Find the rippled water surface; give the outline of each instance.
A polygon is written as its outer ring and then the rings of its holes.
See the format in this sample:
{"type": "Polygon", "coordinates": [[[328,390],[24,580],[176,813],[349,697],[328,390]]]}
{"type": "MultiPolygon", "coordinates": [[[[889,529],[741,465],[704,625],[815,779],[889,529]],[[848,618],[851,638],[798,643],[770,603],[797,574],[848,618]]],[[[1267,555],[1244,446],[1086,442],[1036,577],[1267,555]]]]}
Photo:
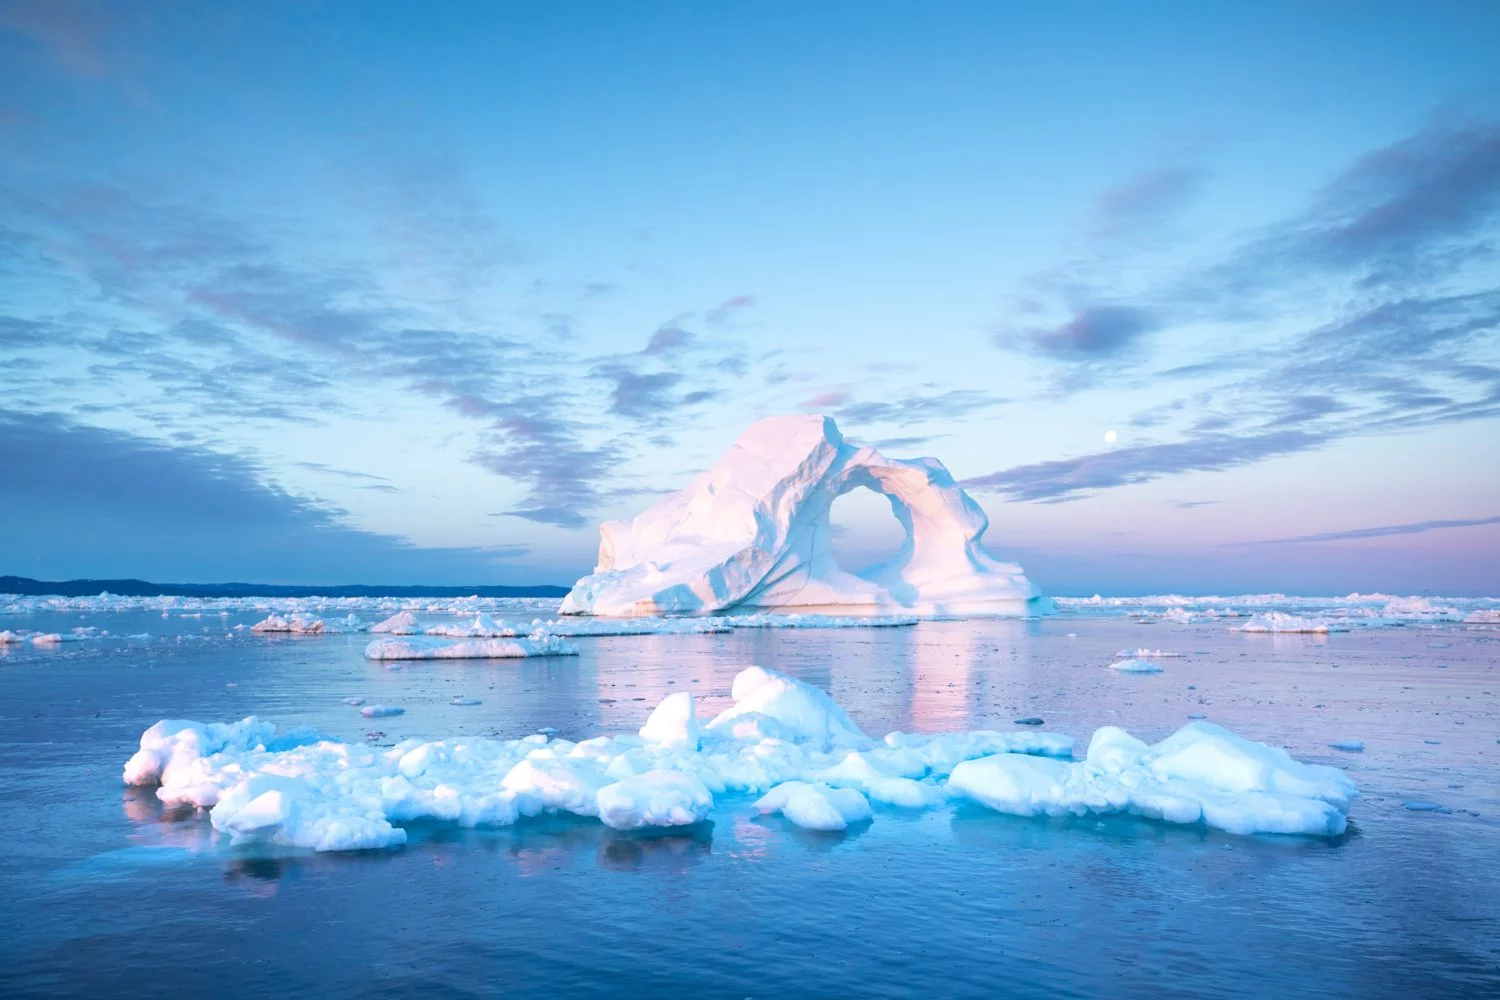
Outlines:
{"type": "Polygon", "coordinates": [[[48,648],[0,646],[0,778],[7,849],[0,863],[0,996],[270,996],[677,995],[722,997],[1500,995],[1500,629],[1459,624],[1370,629],[1324,636],[1232,634],[1220,623],[1177,624],[1066,614],[1038,623],[952,620],[897,629],[736,631],[728,634],[580,639],[581,657],[415,663],[396,671],[361,657],[368,635],[256,636],[232,628],[261,616],[65,612],[3,615],[0,628],[65,632],[92,624],[112,635],[48,648]],[[1344,766],[1361,787],[1348,835],[1335,841],[1227,835],[1128,819],[1024,820],[969,807],[916,814],[878,808],[875,822],[842,835],[812,834],[753,814],[746,799],[721,800],[711,822],[685,835],[631,836],[561,817],[492,830],[417,827],[404,849],[341,855],[247,853],[218,841],[202,815],[164,814],[150,790],[122,788],[119,772],[145,727],[164,716],[226,722],[248,715],[370,743],[471,734],[515,738],[548,726],[569,739],[635,729],[664,694],[693,690],[705,715],[727,706],[731,677],[749,663],[773,667],[828,689],[867,732],[1001,728],[1026,715],[1085,744],[1094,727],[1116,723],[1153,742],[1198,714],[1307,760],[1344,766]],[[1124,677],[1106,669],[1118,649],[1176,651],[1161,674],[1124,677]],[[399,718],[365,719],[340,700],[354,695],[407,709],[399,718]],[[1363,740],[1364,753],[1337,753],[1327,743],[1363,740]],[[1414,800],[1441,805],[1441,813],[1406,810],[1414,800]],[[452,706],[455,694],[480,699],[480,706],[452,706]]]}

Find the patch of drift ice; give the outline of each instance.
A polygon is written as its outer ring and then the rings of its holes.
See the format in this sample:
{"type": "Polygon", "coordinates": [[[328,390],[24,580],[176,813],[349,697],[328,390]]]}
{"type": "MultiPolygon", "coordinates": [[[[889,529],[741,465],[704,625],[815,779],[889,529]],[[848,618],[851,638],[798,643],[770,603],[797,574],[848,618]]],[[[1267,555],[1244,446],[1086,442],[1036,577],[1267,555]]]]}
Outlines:
{"type": "Polygon", "coordinates": [[[603,523],[595,572],[577,582],[558,609],[565,615],[628,616],[665,613],[707,614],[734,609],[845,607],[930,613],[980,612],[1027,616],[1049,613],[1053,606],[1013,563],[1000,562],[984,549],[987,517],[937,459],[891,460],[872,448],[847,444],[832,420],[819,414],[764,418],[749,427],[710,470],[630,520],[603,523]],[[907,534],[901,549],[890,562],[857,575],[841,569],[830,545],[829,511],[836,497],[861,486],[887,497],[907,534]]]}
{"type": "Polygon", "coordinates": [[[517,631],[514,627],[498,622],[482,612],[476,614],[472,622],[465,624],[443,624],[427,628],[425,634],[432,636],[471,638],[512,637],[517,636],[517,631]]]}
{"type": "Polygon", "coordinates": [[[721,619],[734,628],[781,628],[802,629],[902,627],[916,625],[921,619],[916,616],[843,616],[793,613],[783,614],[756,613],[747,615],[731,616],[721,619]]]}
{"type": "Polygon", "coordinates": [[[608,619],[573,617],[564,617],[548,620],[535,619],[526,627],[535,630],[542,630],[555,635],[570,637],[595,637],[670,634],[700,634],[723,633],[732,631],[725,619],[717,617],[692,618],[646,617],[622,619],[608,619]]]}
{"type": "MultiPolygon", "coordinates": [[[[1097,731],[1084,761],[1070,761],[1074,741],[1058,734],[984,731],[867,737],[825,692],[774,671],[752,666],[735,678],[732,707],[700,725],[691,693],[674,694],[658,705],[637,734],[601,736],[576,742],[540,734],[506,742],[466,736],[428,742],[409,740],[388,749],[343,743],[305,731],[284,734],[252,717],[230,725],[165,720],[147,729],[123,773],[129,785],[155,785],[163,803],[207,808],[212,825],[236,843],[262,843],[331,851],[388,847],[406,842],[402,823],[432,819],[466,826],[510,824],[525,816],[562,812],[593,818],[617,829],[682,826],[708,819],[718,795],[759,795],[755,809],[813,829],[836,829],[872,818],[871,802],[912,809],[938,807],[957,796],[1017,815],[1126,812],[1182,823],[1200,823],[1235,832],[1340,834],[1355,787],[1341,770],[1295,762],[1283,751],[1245,740],[1213,725],[1191,725],[1152,747],[1111,726],[1097,731]]],[[[368,705],[367,716],[392,711],[368,705]]]]}
{"type": "Polygon", "coordinates": [[[1341,623],[1311,619],[1279,612],[1272,612],[1265,615],[1254,617],[1242,624],[1231,626],[1228,631],[1247,633],[1299,633],[1322,634],[1349,631],[1348,626],[1341,623]]]}
{"type": "Polygon", "coordinates": [[[578,655],[579,647],[556,636],[539,631],[527,638],[486,638],[455,640],[431,636],[396,637],[374,640],[365,647],[364,654],[367,659],[381,660],[472,659],[514,658],[556,655],[578,655]]]}
{"type": "Polygon", "coordinates": [[[1152,747],[1115,726],[1097,730],[1082,763],[999,755],[961,763],[952,772],[948,789],[1003,813],[1026,816],[1125,813],[1176,823],[1199,823],[1235,834],[1265,833],[1337,835],[1346,830],[1348,808],[1358,789],[1340,768],[1299,763],[1282,750],[1249,741],[1210,723],[1191,723],[1152,747]]]}
{"type": "Polygon", "coordinates": [[[400,635],[407,635],[418,634],[421,630],[413,613],[409,611],[401,611],[372,626],[370,630],[373,633],[400,635]]]}
{"type": "Polygon", "coordinates": [[[1136,674],[1162,673],[1163,669],[1160,665],[1145,659],[1132,658],[1110,664],[1110,669],[1121,673],[1136,674]]]}
{"type": "Polygon", "coordinates": [[[833,787],[822,782],[788,781],[775,787],[756,802],[754,808],[762,815],[779,814],[799,827],[821,831],[840,831],[855,823],[872,820],[873,813],[868,800],[857,789],[850,787],[833,787]]]}
{"type": "Polygon", "coordinates": [[[256,633],[321,634],[327,630],[327,625],[323,620],[314,616],[298,615],[286,618],[273,614],[251,626],[251,630],[256,633]]]}
{"type": "Polygon", "coordinates": [[[1148,620],[1190,623],[1277,613],[1323,619],[1346,628],[1376,628],[1419,624],[1500,622],[1500,598],[1437,598],[1353,593],[1342,597],[1317,597],[1276,594],[1217,596],[1160,595],[1136,597],[1053,598],[1062,611],[1117,612],[1148,620]]]}

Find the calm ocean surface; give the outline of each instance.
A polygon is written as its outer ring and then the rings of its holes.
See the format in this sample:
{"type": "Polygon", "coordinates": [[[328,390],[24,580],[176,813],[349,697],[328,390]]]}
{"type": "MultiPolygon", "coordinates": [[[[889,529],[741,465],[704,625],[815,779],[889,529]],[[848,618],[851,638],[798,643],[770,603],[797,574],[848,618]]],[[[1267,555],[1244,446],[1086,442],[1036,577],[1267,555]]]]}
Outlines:
{"type": "Polygon", "coordinates": [[[723,635],[580,638],[581,657],[412,663],[397,671],[361,657],[368,635],[258,636],[232,629],[264,615],[64,612],[0,616],[0,628],[58,631],[94,625],[112,636],[50,647],[0,647],[0,791],[6,848],[0,862],[0,996],[464,997],[481,995],[782,997],[1325,996],[1498,996],[1500,984],[1500,629],[1459,624],[1359,630],[1326,636],[1230,634],[1223,623],[1175,624],[1069,614],[1041,622],[946,621],[899,629],[743,630],[723,635]],[[630,836],[579,819],[544,819],[495,830],[418,827],[404,849],[337,855],[247,853],[218,841],[203,815],[164,815],[151,790],[122,787],[120,771],[145,728],[162,717],[231,722],[247,715],[361,742],[474,735],[518,737],[548,726],[569,739],[636,729],[660,697],[691,689],[706,716],[727,706],[732,675],[751,663],[780,669],[829,690],[867,733],[1013,727],[1012,719],[1033,715],[1085,745],[1095,727],[1113,723],[1155,742],[1197,714],[1308,761],[1345,766],[1362,790],[1339,840],[1233,836],[1130,819],[1024,820],[969,807],[914,814],[878,808],[875,822],[842,835],[814,834],[753,814],[746,799],[720,800],[711,823],[690,835],[630,836]],[[1106,669],[1118,649],[1180,652],[1160,675],[1120,676],[1106,669]],[[399,718],[366,719],[340,700],[351,695],[407,709],[399,718]],[[1363,740],[1363,754],[1328,749],[1335,740],[1363,740]],[[1447,812],[1410,812],[1411,801],[1435,802],[1447,812]],[[455,694],[482,700],[473,708],[450,705],[455,694]]]}

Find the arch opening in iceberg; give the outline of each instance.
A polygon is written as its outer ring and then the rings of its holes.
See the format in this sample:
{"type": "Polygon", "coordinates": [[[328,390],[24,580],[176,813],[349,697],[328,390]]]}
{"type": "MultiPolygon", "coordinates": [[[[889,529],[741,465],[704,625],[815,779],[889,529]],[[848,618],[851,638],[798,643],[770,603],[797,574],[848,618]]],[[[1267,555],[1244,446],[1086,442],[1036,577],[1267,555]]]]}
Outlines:
{"type": "Polygon", "coordinates": [[[1015,564],[996,560],[981,544],[989,519],[936,459],[890,460],[873,448],[847,444],[831,418],[812,415],[765,418],[749,427],[714,466],[683,489],[630,520],[602,524],[599,560],[594,573],[578,581],[560,607],[564,614],[625,615],[671,613],[702,614],[738,609],[821,608],[918,611],[924,613],[989,613],[1028,616],[1051,612],[1051,604],[1015,564]],[[863,486],[888,498],[906,537],[893,559],[856,575],[840,566],[830,543],[830,510],[836,497],[863,486]]]}
{"type": "Polygon", "coordinates": [[[897,515],[890,497],[864,487],[857,487],[840,494],[831,504],[829,543],[836,562],[840,568],[856,575],[862,575],[896,558],[906,540],[907,532],[897,515]]]}

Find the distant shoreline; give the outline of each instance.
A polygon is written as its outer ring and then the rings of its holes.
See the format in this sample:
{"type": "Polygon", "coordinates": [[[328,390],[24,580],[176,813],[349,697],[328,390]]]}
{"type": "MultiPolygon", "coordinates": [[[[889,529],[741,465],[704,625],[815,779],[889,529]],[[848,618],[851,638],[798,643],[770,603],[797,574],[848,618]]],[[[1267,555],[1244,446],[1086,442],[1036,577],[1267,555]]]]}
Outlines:
{"type": "Polygon", "coordinates": [[[513,586],[336,585],[332,586],[277,585],[240,583],[198,584],[155,583],[136,579],[78,579],[63,581],[44,581],[18,576],[0,576],[0,594],[36,596],[85,597],[105,593],[128,597],[172,596],[214,598],[384,597],[564,597],[569,588],[553,585],[513,586]]]}

